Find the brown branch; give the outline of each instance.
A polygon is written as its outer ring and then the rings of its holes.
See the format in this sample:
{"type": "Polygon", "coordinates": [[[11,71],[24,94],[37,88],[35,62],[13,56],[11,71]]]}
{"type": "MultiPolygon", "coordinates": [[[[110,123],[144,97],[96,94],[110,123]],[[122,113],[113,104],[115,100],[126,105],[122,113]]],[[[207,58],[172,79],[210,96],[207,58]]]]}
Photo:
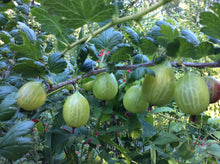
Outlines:
{"type": "MultiPolygon", "coordinates": [[[[56,90],[69,84],[74,84],[80,79],[81,79],[104,72],[108,69],[104,68],[103,69],[93,70],[89,72],[77,77],[64,82],[62,82],[58,84],[51,86],[53,87],[48,88],[47,93],[50,93],[56,90]]],[[[215,68],[216,67],[220,67],[220,63],[219,62],[207,63],[196,63],[186,62],[182,62],[182,65],[181,65],[177,62],[171,62],[171,65],[174,67],[182,67],[180,66],[185,65],[187,67],[193,67],[201,69],[207,67],[215,68]]],[[[116,69],[119,70],[128,70],[132,71],[136,69],[136,68],[143,67],[148,67],[156,65],[153,63],[155,62],[149,62],[147,63],[133,65],[117,66],[116,65],[116,69]]]]}

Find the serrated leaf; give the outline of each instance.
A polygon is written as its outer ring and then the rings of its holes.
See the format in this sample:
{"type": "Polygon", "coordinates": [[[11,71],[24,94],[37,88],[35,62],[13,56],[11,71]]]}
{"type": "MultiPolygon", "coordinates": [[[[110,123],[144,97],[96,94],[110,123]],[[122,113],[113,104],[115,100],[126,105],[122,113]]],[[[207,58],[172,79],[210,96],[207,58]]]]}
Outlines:
{"type": "Polygon", "coordinates": [[[157,48],[157,45],[153,42],[154,41],[148,38],[144,38],[140,40],[140,47],[144,55],[153,55],[157,48]]]}
{"type": "Polygon", "coordinates": [[[57,35],[57,34],[62,32],[62,29],[59,23],[54,17],[50,16],[46,10],[45,9],[34,7],[36,8],[31,9],[31,12],[33,16],[35,16],[36,21],[37,21],[42,24],[42,30],[52,34],[57,35]]]}
{"type": "Polygon", "coordinates": [[[130,53],[131,55],[133,51],[133,47],[128,44],[126,44],[122,43],[114,47],[110,53],[110,61],[113,62],[119,62],[124,61],[130,58],[130,53]]]}
{"type": "Polygon", "coordinates": [[[89,44],[89,54],[92,60],[96,60],[95,61],[99,59],[99,53],[96,48],[94,44],[89,44]]]}
{"type": "Polygon", "coordinates": [[[213,135],[220,140],[220,131],[216,131],[212,133],[214,134],[213,135]]]}
{"type": "Polygon", "coordinates": [[[162,107],[154,109],[153,109],[151,113],[152,114],[154,114],[164,112],[172,112],[175,110],[173,108],[167,107],[162,107]]]}
{"type": "Polygon", "coordinates": [[[10,43],[11,50],[14,51],[15,51],[16,58],[26,57],[29,58],[34,59],[38,59],[42,58],[42,55],[40,43],[36,41],[33,45],[33,43],[31,43],[31,41],[24,32],[19,32],[23,39],[23,43],[22,45],[18,45],[10,43]]]}
{"type": "Polygon", "coordinates": [[[17,92],[18,90],[16,87],[12,86],[0,86],[0,100],[4,99],[6,96],[13,92],[17,92]]]}
{"type": "Polygon", "coordinates": [[[201,29],[201,32],[205,33],[207,35],[211,36],[215,38],[220,39],[220,28],[219,30],[220,22],[220,15],[219,11],[220,9],[220,4],[218,3],[214,3],[214,4],[211,8],[214,12],[214,13],[209,11],[200,13],[200,24],[204,25],[203,26],[201,29]]]}
{"type": "Polygon", "coordinates": [[[220,146],[216,144],[215,145],[211,145],[213,146],[207,148],[206,150],[208,154],[211,154],[217,156],[215,157],[220,157],[220,146]]]}
{"type": "Polygon", "coordinates": [[[33,144],[30,138],[24,136],[31,132],[32,128],[33,128],[34,122],[32,121],[24,121],[18,123],[9,130],[4,137],[0,139],[0,155],[10,160],[16,160],[20,158],[26,153],[30,150],[32,149],[32,144],[33,144]]]}
{"type": "Polygon", "coordinates": [[[131,83],[129,82],[135,82],[133,81],[138,80],[140,79],[147,74],[149,74],[153,76],[155,76],[155,74],[153,70],[149,68],[145,67],[140,67],[136,69],[129,74],[127,78],[127,82],[131,83]]]}
{"type": "Polygon", "coordinates": [[[77,50],[77,64],[79,68],[82,64],[83,64],[87,57],[89,53],[89,46],[86,44],[82,44],[84,45],[79,46],[77,50]]]}
{"type": "Polygon", "coordinates": [[[13,92],[11,93],[5,97],[5,98],[0,105],[0,121],[5,121],[11,119],[14,115],[17,110],[17,108],[11,105],[14,105],[16,102],[16,100],[18,96],[17,92],[13,92]]]}
{"type": "Polygon", "coordinates": [[[51,0],[46,0],[48,1],[44,1],[43,5],[47,6],[49,10],[48,10],[50,14],[59,18],[59,22],[63,25],[70,28],[77,28],[89,23],[90,22],[99,22],[103,21],[107,19],[110,19],[113,14],[114,9],[113,5],[108,4],[103,1],[97,0],[70,0],[72,1],[66,0],[55,0],[57,1],[51,0]]]}
{"type": "Polygon", "coordinates": [[[179,154],[182,159],[185,160],[192,158],[194,156],[193,149],[191,146],[192,145],[188,145],[186,142],[182,144],[179,149],[179,154]]]}
{"type": "Polygon", "coordinates": [[[25,24],[23,22],[19,22],[18,20],[17,25],[18,23],[17,28],[19,29],[26,34],[26,36],[30,39],[31,43],[34,43],[36,40],[36,35],[34,31],[25,24]]]}
{"type": "Polygon", "coordinates": [[[158,136],[154,142],[154,144],[159,145],[163,145],[174,142],[179,142],[180,140],[177,136],[171,133],[163,132],[165,133],[162,133],[159,137],[158,136]]]}
{"type": "Polygon", "coordinates": [[[185,125],[185,123],[179,122],[172,122],[170,125],[170,130],[176,132],[178,132],[182,130],[184,125],[185,125]]]}
{"type": "Polygon", "coordinates": [[[17,73],[21,73],[23,75],[21,76],[28,77],[36,77],[42,75],[44,75],[48,72],[45,69],[45,65],[42,63],[38,61],[32,60],[34,59],[24,58],[19,58],[18,61],[15,66],[14,69],[17,73]]]}
{"type": "Polygon", "coordinates": [[[166,48],[167,50],[167,55],[171,57],[182,57],[189,58],[194,56],[195,54],[195,50],[194,45],[186,40],[185,38],[181,37],[177,37],[174,41],[168,44],[166,48]]]}
{"type": "Polygon", "coordinates": [[[208,42],[204,42],[200,43],[195,49],[195,53],[196,52],[195,56],[192,56],[193,59],[198,59],[202,57],[208,56],[214,54],[214,50],[215,52],[214,48],[213,44],[212,44],[208,42]]]}
{"type": "Polygon", "coordinates": [[[129,27],[125,27],[125,31],[128,35],[128,36],[134,44],[137,44],[135,45],[139,44],[139,39],[140,39],[138,35],[134,30],[129,27]]]}
{"type": "Polygon", "coordinates": [[[50,54],[49,59],[48,57],[48,62],[49,70],[54,73],[60,73],[64,71],[67,65],[66,61],[62,58],[62,54],[59,52],[57,52],[53,54],[50,54]]]}
{"type": "Polygon", "coordinates": [[[82,65],[80,66],[80,70],[83,72],[88,72],[94,69],[94,68],[96,64],[96,62],[92,60],[86,59],[82,65]]]}
{"type": "Polygon", "coordinates": [[[5,44],[9,44],[7,43],[11,42],[12,37],[11,36],[7,31],[0,31],[0,38],[5,44]]]}
{"type": "Polygon", "coordinates": [[[157,39],[161,45],[162,44],[164,46],[168,44],[168,43],[172,41],[177,37],[179,36],[179,33],[177,29],[172,29],[170,26],[166,25],[161,25],[160,33],[164,36],[158,36],[157,39]]]}
{"type": "Polygon", "coordinates": [[[91,41],[97,48],[102,49],[111,49],[115,46],[122,42],[123,36],[121,32],[117,31],[116,31],[112,28],[107,29],[106,31],[102,32],[100,36],[98,37],[100,38],[93,38],[91,41]]]}
{"type": "Polygon", "coordinates": [[[145,118],[143,114],[139,114],[137,115],[138,119],[138,120],[142,128],[142,132],[141,137],[143,138],[150,137],[154,136],[157,132],[153,125],[149,123],[145,120],[145,118]]]}

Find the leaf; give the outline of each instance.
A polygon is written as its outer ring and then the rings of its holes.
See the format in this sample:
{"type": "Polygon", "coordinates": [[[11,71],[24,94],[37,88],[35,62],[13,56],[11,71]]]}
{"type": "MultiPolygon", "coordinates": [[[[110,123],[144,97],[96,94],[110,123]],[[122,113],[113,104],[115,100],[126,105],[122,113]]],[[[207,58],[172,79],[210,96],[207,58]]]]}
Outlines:
{"type": "Polygon", "coordinates": [[[144,55],[153,55],[157,49],[157,45],[151,40],[147,38],[143,38],[145,39],[141,39],[140,42],[140,47],[144,55]]]}
{"type": "Polygon", "coordinates": [[[0,31],[0,38],[5,44],[9,44],[7,43],[11,42],[12,37],[11,36],[7,31],[0,31]]]}
{"type": "Polygon", "coordinates": [[[82,26],[91,22],[99,22],[103,21],[107,19],[110,19],[113,14],[114,9],[113,5],[108,4],[104,1],[96,0],[70,0],[72,1],[66,0],[55,0],[57,1],[52,0],[48,0],[46,1],[42,4],[48,7],[48,11],[50,14],[59,18],[59,22],[63,25],[70,28],[77,28],[82,26]]]}
{"type": "Polygon", "coordinates": [[[215,52],[214,48],[213,44],[212,44],[208,42],[203,42],[199,44],[195,49],[196,55],[191,57],[194,59],[198,59],[202,57],[208,56],[214,54],[214,50],[215,52]]]}
{"type": "Polygon", "coordinates": [[[185,125],[185,123],[179,122],[172,122],[170,125],[170,130],[176,132],[178,132],[182,130],[184,125],[185,125]]]}
{"type": "Polygon", "coordinates": [[[133,51],[133,47],[128,44],[126,44],[122,43],[114,47],[110,53],[110,61],[113,62],[118,62],[125,61],[125,60],[129,59],[130,55],[130,53],[131,55],[133,51]]]}
{"type": "Polygon", "coordinates": [[[88,72],[94,69],[94,68],[96,64],[96,62],[92,60],[86,59],[82,65],[80,66],[80,70],[83,72],[88,72]]]}
{"type": "Polygon", "coordinates": [[[208,154],[210,154],[214,155],[219,158],[220,156],[220,146],[216,144],[215,145],[211,145],[213,146],[207,148],[206,150],[208,154]]]}
{"type": "Polygon", "coordinates": [[[92,60],[96,60],[95,61],[99,59],[99,53],[96,48],[94,44],[89,44],[89,54],[92,60]]]}
{"type": "Polygon", "coordinates": [[[201,32],[205,33],[205,34],[215,38],[220,39],[220,28],[219,30],[220,22],[220,14],[219,12],[220,8],[220,4],[218,3],[214,3],[214,5],[210,8],[214,11],[212,12],[209,11],[200,13],[200,24],[204,25],[203,26],[201,29],[201,32]]]}
{"type": "Polygon", "coordinates": [[[48,62],[49,70],[54,73],[60,73],[64,71],[67,65],[66,61],[62,58],[62,54],[59,52],[57,52],[53,54],[50,54],[49,59],[48,57],[48,62]]]}
{"type": "Polygon", "coordinates": [[[197,38],[194,33],[188,30],[182,30],[181,33],[183,37],[184,38],[189,42],[193,44],[194,46],[195,47],[199,45],[199,42],[197,38]]]}
{"type": "Polygon", "coordinates": [[[103,142],[108,143],[112,145],[121,152],[126,159],[127,161],[131,161],[131,159],[129,155],[126,153],[129,153],[129,151],[125,148],[121,146],[118,145],[113,141],[112,140],[113,137],[109,135],[98,135],[98,139],[102,141],[103,142]]]}
{"type": "Polygon", "coordinates": [[[14,68],[15,70],[15,72],[20,73],[23,75],[21,76],[28,77],[36,77],[42,75],[44,75],[48,72],[45,69],[45,65],[38,61],[32,60],[34,59],[24,58],[19,58],[17,61],[17,62],[14,68]]]}
{"type": "Polygon", "coordinates": [[[156,141],[155,139],[154,144],[159,145],[163,145],[174,142],[179,142],[180,140],[177,136],[171,133],[164,132],[163,134],[156,138],[156,141]]]}
{"type": "Polygon", "coordinates": [[[18,90],[16,87],[12,86],[0,86],[0,99],[2,100],[3,99],[8,95],[13,92],[17,92],[18,90]]]}
{"type": "Polygon", "coordinates": [[[172,41],[177,37],[179,36],[179,33],[177,29],[172,29],[170,26],[166,25],[161,25],[160,29],[161,27],[160,33],[164,36],[158,36],[157,39],[159,42],[160,43],[164,43],[161,45],[165,45],[164,46],[168,44],[168,43],[172,41]]]}
{"type": "Polygon", "coordinates": [[[179,151],[179,156],[184,160],[186,160],[192,158],[194,156],[193,149],[192,147],[185,142],[180,146],[179,151]]]}
{"type": "Polygon", "coordinates": [[[37,40],[35,32],[25,24],[21,22],[18,21],[17,24],[18,22],[17,28],[21,30],[23,32],[24,32],[31,42],[32,43],[33,43],[37,40]]]}
{"type": "Polygon", "coordinates": [[[42,24],[42,30],[47,32],[51,34],[57,35],[57,34],[62,32],[62,28],[59,23],[54,17],[50,16],[46,10],[41,8],[35,7],[36,8],[32,8],[31,11],[32,15],[35,16],[36,21],[37,21],[42,24]]]}
{"type": "Polygon", "coordinates": [[[220,131],[216,131],[212,133],[214,134],[213,135],[220,140],[220,131]]]}
{"type": "Polygon", "coordinates": [[[91,44],[92,43],[99,49],[109,49],[109,50],[113,48],[115,46],[122,42],[123,38],[123,36],[121,32],[117,31],[116,31],[112,28],[107,29],[106,31],[102,32],[100,36],[98,37],[100,38],[94,38],[91,40],[91,44]]]}
{"type": "Polygon", "coordinates": [[[162,107],[154,109],[153,109],[151,113],[152,114],[154,114],[164,112],[172,112],[175,110],[173,108],[167,107],[162,107]]]}
{"type": "Polygon", "coordinates": [[[84,45],[79,46],[77,52],[78,52],[77,55],[77,64],[79,68],[82,64],[83,64],[87,57],[89,53],[89,48],[87,44],[82,44],[84,45]]]}
{"type": "Polygon", "coordinates": [[[128,82],[130,83],[136,81],[134,80],[138,80],[140,79],[147,74],[149,74],[153,76],[155,76],[155,74],[153,70],[149,68],[144,67],[140,67],[136,69],[129,74],[127,78],[127,82],[128,82]]]}
{"type": "Polygon", "coordinates": [[[31,42],[31,41],[24,32],[19,32],[23,39],[23,43],[22,45],[18,45],[10,43],[9,45],[11,46],[11,50],[14,51],[15,51],[16,58],[26,57],[29,58],[34,59],[38,59],[42,58],[42,55],[40,43],[36,41],[33,45],[31,42]]]}
{"type": "Polygon", "coordinates": [[[16,160],[20,158],[26,153],[33,148],[32,145],[33,144],[30,138],[24,136],[31,132],[32,128],[33,128],[34,122],[32,121],[25,121],[17,123],[15,126],[14,126],[7,132],[5,136],[0,139],[0,155],[10,160],[16,160]]]}
{"type": "Polygon", "coordinates": [[[138,119],[139,122],[142,127],[142,132],[141,137],[143,138],[150,137],[154,136],[157,132],[153,125],[149,123],[145,120],[145,118],[143,114],[139,114],[137,115],[138,119]]]}
{"type": "Polygon", "coordinates": [[[9,94],[5,97],[5,98],[0,105],[0,121],[5,121],[11,119],[13,117],[17,110],[17,107],[11,106],[15,104],[16,104],[16,100],[18,96],[18,93],[17,92],[13,92],[9,94]]]}
{"type": "Polygon", "coordinates": [[[125,32],[126,32],[128,36],[134,44],[138,45],[139,43],[139,39],[140,39],[138,35],[134,30],[129,27],[125,27],[125,32]]]}
{"type": "Polygon", "coordinates": [[[167,55],[171,57],[183,57],[188,58],[192,57],[193,58],[194,53],[195,55],[195,50],[193,44],[187,41],[185,38],[181,37],[177,37],[174,41],[168,44],[166,48],[167,50],[167,55]]]}

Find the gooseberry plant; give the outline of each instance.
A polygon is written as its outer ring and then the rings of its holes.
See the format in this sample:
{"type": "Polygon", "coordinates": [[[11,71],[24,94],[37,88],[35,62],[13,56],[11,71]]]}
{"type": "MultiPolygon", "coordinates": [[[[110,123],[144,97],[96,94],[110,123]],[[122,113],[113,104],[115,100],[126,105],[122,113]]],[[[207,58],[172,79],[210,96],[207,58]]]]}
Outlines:
{"type": "Polygon", "coordinates": [[[3,0],[0,6],[0,59],[1,84],[0,89],[0,163],[116,163],[218,163],[220,156],[220,126],[219,109],[215,117],[208,115],[205,109],[209,111],[210,95],[214,95],[215,101],[219,96],[218,83],[205,82],[204,77],[211,74],[204,69],[220,67],[219,43],[220,35],[219,27],[220,21],[220,4],[214,3],[210,10],[201,12],[199,18],[200,32],[209,37],[199,40],[193,32],[175,23],[157,19],[154,16],[158,10],[165,11],[167,4],[172,3],[172,0],[163,0],[131,13],[134,2],[127,3],[122,1],[98,0],[39,0],[35,1],[3,0]],[[147,20],[155,20],[151,29],[147,25],[147,20]]]}

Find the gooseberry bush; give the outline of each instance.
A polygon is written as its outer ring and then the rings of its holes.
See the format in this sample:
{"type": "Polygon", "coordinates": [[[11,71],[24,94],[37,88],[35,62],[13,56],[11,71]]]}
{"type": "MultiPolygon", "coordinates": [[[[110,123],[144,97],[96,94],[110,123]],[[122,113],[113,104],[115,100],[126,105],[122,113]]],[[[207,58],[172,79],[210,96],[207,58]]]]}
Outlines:
{"type": "MultiPolygon", "coordinates": [[[[91,0],[3,0],[0,6],[0,84],[0,163],[69,163],[73,164],[84,163],[129,163],[173,164],[182,163],[220,163],[220,116],[219,112],[220,86],[218,71],[220,56],[220,4],[212,2],[207,11],[198,8],[198,5],[204,6],[205,1],[197,5],[196,12],[199,16],[188,19],[187,12],[179,9],[180,3],[172,0],[162,0],[158,2],[91,0]],[[182,19],[179,24],[177,20],[183,17],[187,23],[185,27],[182,19]],[[164,13],[163,17],[157,16],[164,13]]],[[[193,0],[185,4],[196,4],[193,0]]]]}

